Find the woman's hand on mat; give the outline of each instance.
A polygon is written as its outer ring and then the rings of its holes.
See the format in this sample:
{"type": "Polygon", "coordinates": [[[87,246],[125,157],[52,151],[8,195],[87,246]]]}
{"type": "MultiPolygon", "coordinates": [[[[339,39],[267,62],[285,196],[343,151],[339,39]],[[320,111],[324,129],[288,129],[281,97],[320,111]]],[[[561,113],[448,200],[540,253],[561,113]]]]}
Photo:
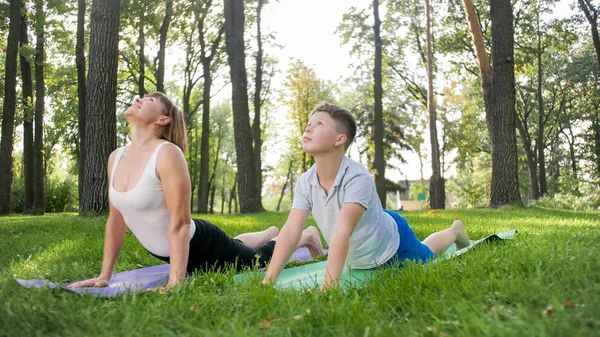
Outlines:
{"type": "Polygon", "coordinates": [[[97,278],[93,278],[77,282],[74,283],[67,286],[67,288],[73,288],[94,287],[106,287],[110,284],[109,283],[108,279],[103,277],[95,277],[97,278]]]}

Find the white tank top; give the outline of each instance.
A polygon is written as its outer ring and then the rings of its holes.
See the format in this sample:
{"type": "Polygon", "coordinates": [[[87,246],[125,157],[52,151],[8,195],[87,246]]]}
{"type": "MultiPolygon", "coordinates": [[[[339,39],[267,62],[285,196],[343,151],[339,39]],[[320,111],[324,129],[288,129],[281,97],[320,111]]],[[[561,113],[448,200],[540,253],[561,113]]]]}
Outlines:
{"type": "MultiPolygon", "coordinates": [[[[114,187],[114,177],[116,169],[124,151],[129,145],[119,149],[116,156],[112,169],[109,191],[110,200],[113,205],[122,215],[126,224],[143,246],[153,254],[164,257],[169,257],[169,234],[170,214],[165,200],[161,182],[156,175],[156,164],[160,148],[170,142],[164,142],[157,146],[150,158],[137,184],[127,192],[116,191],[114,187]]],[[[195,234],[195,226],[190,225],[190,238],[195,234]]]]}

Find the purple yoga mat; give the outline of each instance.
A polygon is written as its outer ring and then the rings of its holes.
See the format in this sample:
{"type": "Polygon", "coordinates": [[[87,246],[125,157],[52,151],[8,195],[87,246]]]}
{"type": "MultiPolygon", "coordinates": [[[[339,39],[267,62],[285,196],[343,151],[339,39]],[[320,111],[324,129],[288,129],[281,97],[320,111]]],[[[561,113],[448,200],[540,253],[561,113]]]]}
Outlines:
{"type": "MultiPolygon", "coordinates": [[[[42,287],[57,288],[64,288],[72,292],[90,294],[106,297],[122,295],[129,293],[143,291],[155,287],[164,285],[168,282],[169,272],[169,264],[160,265],[137,269],[114,274],[111,278],[108,287],[97,288],[91,287],[70,289],[65,287],[72,283],[62,284],[56,284],[46,280],[29,280],[15,279],[22,286],[28,288],[38,288],[42,287]]],[[[309,261],[311,257],[309,250],[303,247],[296,250],[291,256],[290,261],[309,261]]]]}

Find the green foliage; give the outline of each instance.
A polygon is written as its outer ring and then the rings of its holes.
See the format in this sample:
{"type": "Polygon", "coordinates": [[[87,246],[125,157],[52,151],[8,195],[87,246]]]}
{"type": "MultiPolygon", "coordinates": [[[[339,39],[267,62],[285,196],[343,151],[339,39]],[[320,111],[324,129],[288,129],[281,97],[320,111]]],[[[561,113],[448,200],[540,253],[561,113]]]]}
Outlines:
{"type": "Polygon", "coordinates": [[[475,160],[465,162],[457,172],[457,176],[447,181],[446,188],[448,193],[452,196],[451,200],[452,207],[463,208],[467,208],[486,207],[490,196],[491,176],[491,172],[490,155],[484,154],[477,156],[475,160]]]}
{"type": "Polygon", "coordinates": [[[409,197],[414,200],[418,200],[419,199],[419,195],[425,193],[428,200],[429,196],[429,186],[428,184],[420,183],[414,183],[410,185],[409,193],[409,197]]]}
{"type": "MultiPolygon", "coordinates": [[[[67,176],[63,178],[56,176],[48,176],[45,181],[45,212],[73,212],[78,210],[78,201],[77,176],[67,176]]],[[[23,213],[24,201],[24,180],[20,177],[16,177],[13,181],[11,193],[12,193],[11,201],[12,205],[12,213],[23,213]]]]}
{"type": "Polygon", "coordinates": [[[600,205],[600,194],[598,192],[594,193],[581,195],[573,193],[557,193],[553,195],[547,195],[542,197],[536,201],[531,201],[530,204],[537,206],[555,209],[560,209],[577,211],[588,210],[597,210],[600,205]]]}

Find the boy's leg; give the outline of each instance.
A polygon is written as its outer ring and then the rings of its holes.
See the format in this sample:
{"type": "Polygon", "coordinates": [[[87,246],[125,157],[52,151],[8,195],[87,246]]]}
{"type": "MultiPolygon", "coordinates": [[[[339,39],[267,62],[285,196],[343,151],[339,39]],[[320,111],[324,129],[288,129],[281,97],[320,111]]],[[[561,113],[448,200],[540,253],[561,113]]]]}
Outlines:
{"type": "Polygon", "coordinates": [[[423,242],[436,256],[445,251],[452,243],[456,243],[457,250],[469,246],[470,242],[468,235],[465,230],[462,221],[456,219],[451,227],[445,230],[438,232],[432,234],[426,238],[423,242]]]}
{"type": "Polygon", "coordinates": [[[267,229],[259,232],[255,232],[243,233],[235,237],[234,239],[242,241],[245,245],[256,248],[274,239],[279,233],[278,227],[272,226],[267,229]]]}

